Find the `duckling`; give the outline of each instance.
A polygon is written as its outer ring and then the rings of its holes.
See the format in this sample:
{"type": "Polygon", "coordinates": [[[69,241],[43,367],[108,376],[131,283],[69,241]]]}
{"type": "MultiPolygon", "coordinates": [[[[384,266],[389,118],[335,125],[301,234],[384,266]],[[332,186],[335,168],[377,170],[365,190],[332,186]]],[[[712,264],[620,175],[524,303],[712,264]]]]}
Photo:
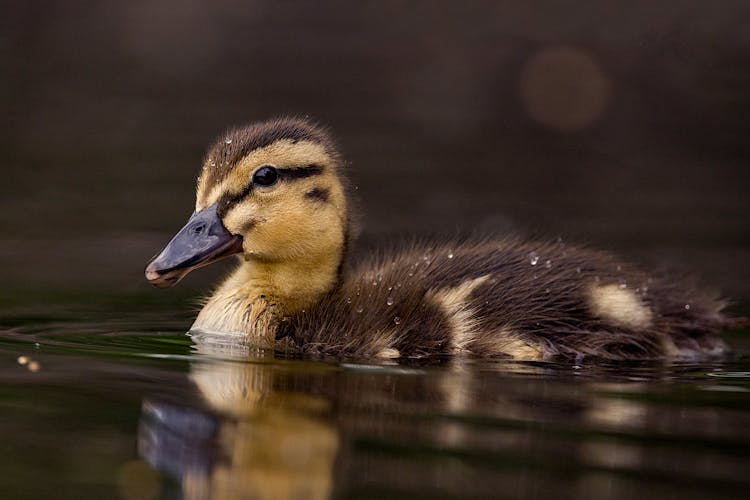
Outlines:
{"type": "Polygon", "coordinates": [[[372,255],[351,267],[346,259],[356,229],[352,197],[342,158],[328,131],[303,119],[281,118],[229,130],[210,147],[198,179],[195,210],[187,223],[146,268],[145,277],[157,287],[171,287],[190,271],[231,255],[240,255],[239,265],[206,300],[190,331],[220,333],[253,347],[312,355],[367,358],[414,358],[458,355],[499,356],[528,360],[593,357],[611,359],[690,358],[725,354],[727,347],[718,334],[730,322],[722,311],[726,303],[713,295],[643,271],[604,252],[558,242],[536,242],[517,237],[410,242],[372,255]]]}

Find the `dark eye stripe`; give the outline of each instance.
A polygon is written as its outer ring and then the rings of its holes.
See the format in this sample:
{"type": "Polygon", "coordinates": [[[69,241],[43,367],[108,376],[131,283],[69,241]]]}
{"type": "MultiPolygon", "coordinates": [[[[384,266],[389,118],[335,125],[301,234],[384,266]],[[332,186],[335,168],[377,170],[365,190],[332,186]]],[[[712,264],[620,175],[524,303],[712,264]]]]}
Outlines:
{"type": "MultiPolygon", "coordinates": [[[[277,173],[280,180],[296,180],[322,174],[324,170],[322,166],[316,164],[299,167],[277,168],[277,173]]],[[[224,195],[219,201],[218,214],[223,217],[231,207],[238,203],[248,196],[253,190],[255,185],[251,182],[239,193],[232,195],[224,195]]]]}
{"type": "Polygon", "coordinates": [[[323,167],[318,165],[308,165],[308,166],[288,168],[278,168],[279,177],[283,179],[299,179],[322,174],[323,170],[323,167]]]}

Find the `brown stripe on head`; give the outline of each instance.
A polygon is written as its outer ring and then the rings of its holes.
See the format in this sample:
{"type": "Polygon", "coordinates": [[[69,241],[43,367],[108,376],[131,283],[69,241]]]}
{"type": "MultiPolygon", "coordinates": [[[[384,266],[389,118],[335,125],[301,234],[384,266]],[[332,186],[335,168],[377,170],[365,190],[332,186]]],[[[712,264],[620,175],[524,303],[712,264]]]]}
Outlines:
{"type": "Polygon", "coordinates": [[[250,179],[248,170],[256,167],[245,160],[254,152],[267,149],[268,155],[257,155],[259,161],[264,157],[280,158],[282,163],[286,158],[289,164],[283,165],[278,162],[269,162],[278,167],[301,167],[323,157],[336,168],[340,160],[333,141],[324,129],[305,120],[292,118],[279,118],[232,129],[220,136],[207,153],[198,182],[198,188],[196,209],[199,210],[216,201],[217,191],[228,191],[226,184],[246,184],[250,179]],[[299,156],[310,155],[309,161],[298,165],[293,164],[295,155],[289,155],[296,144],[299,156]],[[245,168],[237,169],[242,163],[246,163],[245,168]]]}

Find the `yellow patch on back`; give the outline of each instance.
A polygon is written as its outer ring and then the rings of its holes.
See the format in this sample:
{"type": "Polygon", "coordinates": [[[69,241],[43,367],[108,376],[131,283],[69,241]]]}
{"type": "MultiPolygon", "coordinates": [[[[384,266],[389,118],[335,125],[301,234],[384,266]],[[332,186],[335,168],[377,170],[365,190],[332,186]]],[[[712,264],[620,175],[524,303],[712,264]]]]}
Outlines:
{"type": "Polygon", "coordinates": [[[455,354],[475,351],[482,354],[503,355],[522,360],[542,360],[546,356],[542,347],[530,344],[517,335],[508,327],[502,328],[498,331],[483,331],[478,328],[480,321],[470,299],[472,292],[487,281],[491,276],[486,275],[481,277],[466,281],[455,287],[443,289],[430,293],[430,299],[438,304],[447,317],[451,330],[451,351],[455,354]]]}
{"type": "Polygon", "coordinates": [[[393,348],[384,348],[375,355],[375,357],[383,359],[392,359],[399,358],[401,355],[397,349],[393,348]]]}
{"type": "Polygon", "coordinates": [[[475,338],[477,325],[476,312],[472,307],[468,299],[471,293],[479,286],[488,280],[489,274],[481,277],[466,281],[455,287],[443,289],[429,293],[429,298],[435,302],[442,309],[446,316],[451,328],[452,351],[456,353],[464,351],[475,338]]]}
{"type": "Polygon", "coordinates": [[[481,340],[481,347],[484,352],[491,353],[498,355],[506,355],[517,360],[540,361],[545,359],[545,350],[540,346],[530,344],[526,341],[520,338],[508,328],[504,327],[499,331],[483,336],[481,340]]]}
{"type": "Polygon", "coordinates": [[[649,328],[652,323],[652,312],[633,291],[615,284],[592,286],[589,291],[589,303],[592,313],[596,316],[606,320],[615,325],[631,328],[649,328]]]}

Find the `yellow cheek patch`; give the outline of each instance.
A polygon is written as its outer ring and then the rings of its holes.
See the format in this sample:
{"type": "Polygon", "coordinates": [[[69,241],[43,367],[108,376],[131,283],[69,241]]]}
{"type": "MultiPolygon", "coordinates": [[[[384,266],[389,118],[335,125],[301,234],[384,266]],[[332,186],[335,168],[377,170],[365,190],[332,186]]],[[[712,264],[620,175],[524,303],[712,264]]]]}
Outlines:
{"type": "MultiPolygon", "coordinates": [[[[324,185],[320,175],[309,179],[299,179],[287,182],[281,180],[278,186],[267,188],[259,187],[253,190],[250,195],[228,209],[221,221],[230,233],[240,235],[245,239],[244,246],[246,252],[266,259],[277,260],[308,255],[325,248],[327,253],[332,248],[340,247],[344,232],[346,205],[341,187],[330,186],[332,202],[323,204],[307,199],[305,195],[313,186],[324,185]]],[[[325,173],[321,176],[333,175],[325,173]]]]}
{"type": "Polygon", "coordinates": [[[231,208],[223,218],[222,221],[227,230],[233,234],[243,235],[257,224],[265,221],[258,204],[249,200],[238,204],[231,208]]]}

